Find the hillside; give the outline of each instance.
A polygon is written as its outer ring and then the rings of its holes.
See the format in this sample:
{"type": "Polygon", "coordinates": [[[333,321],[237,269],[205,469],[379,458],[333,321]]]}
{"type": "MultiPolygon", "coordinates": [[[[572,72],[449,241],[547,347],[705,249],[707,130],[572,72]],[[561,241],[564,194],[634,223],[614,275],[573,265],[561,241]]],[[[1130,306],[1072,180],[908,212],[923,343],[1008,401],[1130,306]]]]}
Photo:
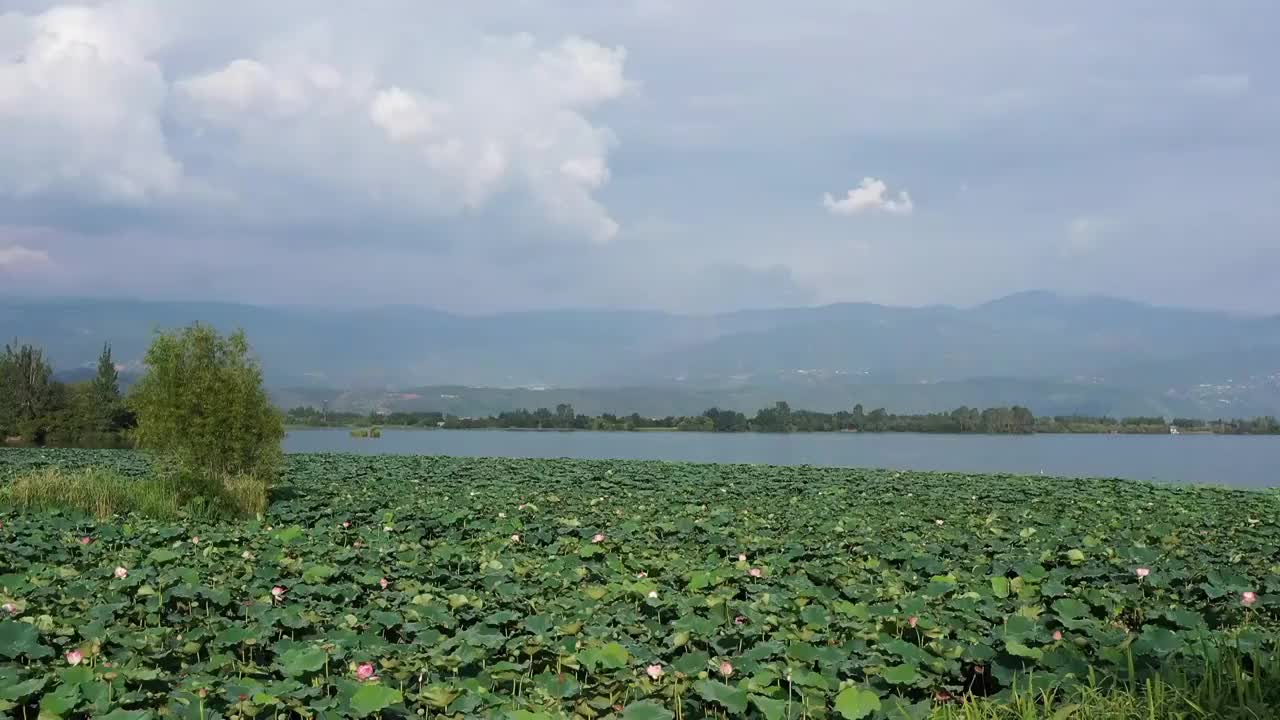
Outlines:
{"type": "Polygon", "coordinates": [[[557,310],[466,316],[407,306],[339,309],[108,300],[0,300],[0,336],[41,344],[62,372],[92,364],[104,341],[112,341],[118,361],[136,367],[153,330],[200,320],[224,329],[244,327],[262,359],[268,380],[282,398],[302,398],[308,390],[353,407],[410,406],[473,413],[570,401],[583,412],[692,412],[714,405],[749,410],[782,398],[800,407],[831,410],[856,402],[910,413],[968,405],[1026,404],[1038,412],[1108,412],[1112,414],[1191,414],[1210,417],[1280,413],[1280,318],[1161,307],[1103,297],[1076,298],[1029,291],[974,307],[894,307],[863,303],[698,315],[619,310],[557,310]],[[542,389],[450,392],[449,387],[542,389]],[[344,395],[329,388],[366,389],[344,395]]]}

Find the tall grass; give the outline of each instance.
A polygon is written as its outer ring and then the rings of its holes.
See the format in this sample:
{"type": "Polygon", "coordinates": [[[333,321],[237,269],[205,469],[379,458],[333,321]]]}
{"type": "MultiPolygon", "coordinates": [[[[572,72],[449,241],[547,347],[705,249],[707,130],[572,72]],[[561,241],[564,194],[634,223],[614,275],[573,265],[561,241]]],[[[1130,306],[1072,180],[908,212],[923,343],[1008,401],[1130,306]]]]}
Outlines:
{"type": "Polygon", "coordinates": [[[1107,687],[1091,678],[1089,683],[1075,688],[1038,691],[1013,689],[1005,698],[969,698],[960,704],[940,706],[931,716],[935,720],[1252,720],[1280,717],[1280,656],[1275,653],[1243,654],[1228,646],[1215,654],[1215,660],[1193,665],[1181,665],[1138,683],[1107,687]]]}
{"type": "Polygon", "coordinates": [[[264,512],[268,503],[268,488],[266,483],[252,476],[245,475],[214,477],[173,472],[165,472],[138,479],[123,477],[111,471],[96,467],[73,469],[47,467],[16,478],[0,492],[0,502],[25,510],[69,509],[91,514],[101,519],[132,513],[159,519],[168,519],[184,515],[208,519],[255,516],[264,512]]]}

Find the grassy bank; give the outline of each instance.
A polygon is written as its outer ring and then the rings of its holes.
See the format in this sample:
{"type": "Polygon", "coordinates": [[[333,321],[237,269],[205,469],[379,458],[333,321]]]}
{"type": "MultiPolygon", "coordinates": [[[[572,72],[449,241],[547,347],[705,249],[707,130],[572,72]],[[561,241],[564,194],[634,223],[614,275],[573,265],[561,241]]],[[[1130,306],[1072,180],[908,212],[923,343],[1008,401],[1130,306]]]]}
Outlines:
{"type": "MultiPolygon", "coordinates": [[[[286,474],[263,521],[228,522],[130,517],[109,522],[69,513],[0,508],[0,599],[15,611],[0,621],[0,695],[10,716],[38,715],[40,703],[64,703],[67,714],[103,714],[112,707],[180,714],[382,716],[431,715],[540,718],[805,717],[1249,717],[1278,678],[1272,665],[1280,623],[1279,501],[1276,494],[1095,480],[681,463],[329,455],[289,456],[286,474]],[[81,659],[69,672],[67,652],[81,659]]],[[[49,466],[109,468],[123,478],[147,476],[146,461],[134,452],[0,450],[0,484],[49,466]]]]}

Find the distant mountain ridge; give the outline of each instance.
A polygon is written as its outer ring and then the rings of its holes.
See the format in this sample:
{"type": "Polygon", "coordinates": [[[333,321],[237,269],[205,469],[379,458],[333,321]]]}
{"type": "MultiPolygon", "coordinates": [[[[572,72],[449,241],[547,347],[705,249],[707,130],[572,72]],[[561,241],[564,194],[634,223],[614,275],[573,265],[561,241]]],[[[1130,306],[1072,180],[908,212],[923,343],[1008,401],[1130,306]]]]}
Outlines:
{"type": "MultiPolygon", "coordinates": [[[[117,361],[137,366],[155,327],[178,327],[199,319],[225,330],[243,326],[261,358],[269,384],[278,389],[364,389],[361,402],[376,405],[398,402],[388,391],[414,387],[575,388],[639,404],[644,393],[617,394],[623,389],[648,388],[665,393],[664,408],[721,399],[726,407],[766,398],[842,402],[859,397],[879,397],[895,412],[949,409],[955,399],[983,406],[1014,402],[1056,411],[1111,409],[1137,415],[1160,408],[1211,417],[1280,413],[1280,318],[1155,306],[1107,297],[1072,297],[1032,290],[971,307],[898,307],[861,303],[688,315],[642,310],[546,310],[467,316],[406,306],[348,309],[272,307],[218,303],[75,299],[57,300],[0,300],[0,339],[30,341],[45,347],[59,371],[91,365],[105,340],[112,342],[117,361]]],[[[619,407],[600,411],[631,412],[639,408],[619,407]]]]}

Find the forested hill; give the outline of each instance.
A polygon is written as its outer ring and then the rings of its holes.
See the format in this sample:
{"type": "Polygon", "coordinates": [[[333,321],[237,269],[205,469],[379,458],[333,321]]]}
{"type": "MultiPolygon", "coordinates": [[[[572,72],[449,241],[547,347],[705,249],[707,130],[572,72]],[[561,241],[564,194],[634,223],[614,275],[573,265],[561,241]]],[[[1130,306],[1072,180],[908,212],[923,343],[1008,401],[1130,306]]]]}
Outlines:
{"type": "MultiPolygon", "coordinates": [[[[107,300],[0,300],[0,337],[39,344],[62,373],[92,364],[106,340],[127,369],[137,364],[154,328],[204,321],[223,329],[244,328],[263,362],[269,384],[278,391],[358,390],[364,404],[393,402],[396,395],[430,395],[411,388],[450,386],[501,388],[579,388],[589,394],[626,392],[670,398],[671,412],[696,411],[713,405],[755,408],[781,398],[814,409],[834,410],[850,401],[914,412],[967,406],[1025,405],[1040,413],[1072,412],[1236,417],[1280,412],[1280,317],[1241,316],[1222,312],[1158,307],[1104,297],[1076,298],[1030,291],[974,307],[893,307],[864,303],[698,315],[622,310],[558,310],[466,316],[413,307],[335,309],[107,300]]],[[[644,411],[634,404],[600,409],[612,412],[644,411]]],[[[522,398],[515,407],[541,407],[522,398]]]]}

